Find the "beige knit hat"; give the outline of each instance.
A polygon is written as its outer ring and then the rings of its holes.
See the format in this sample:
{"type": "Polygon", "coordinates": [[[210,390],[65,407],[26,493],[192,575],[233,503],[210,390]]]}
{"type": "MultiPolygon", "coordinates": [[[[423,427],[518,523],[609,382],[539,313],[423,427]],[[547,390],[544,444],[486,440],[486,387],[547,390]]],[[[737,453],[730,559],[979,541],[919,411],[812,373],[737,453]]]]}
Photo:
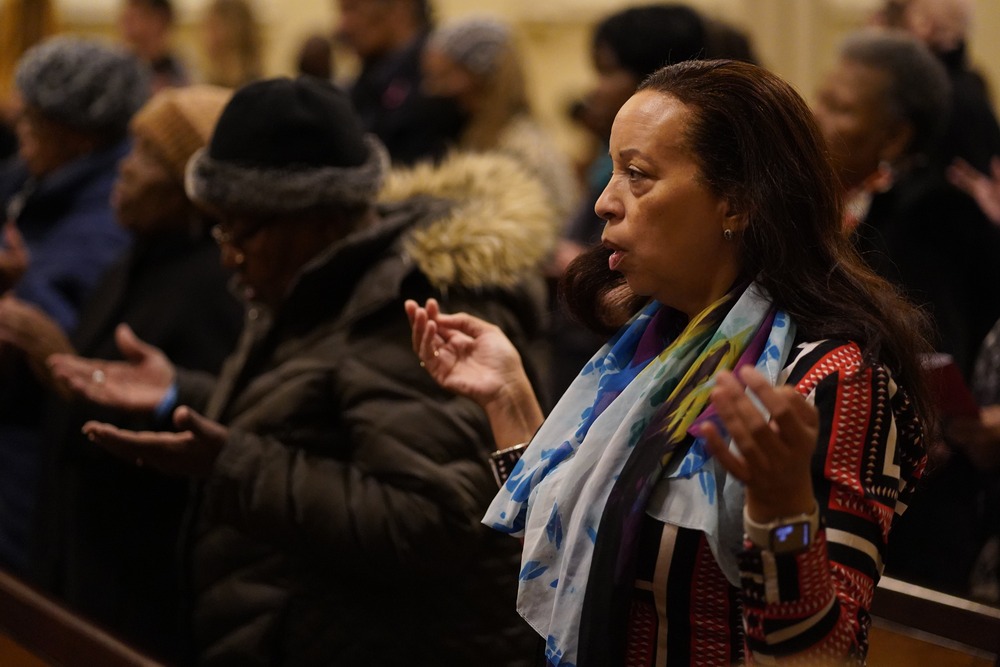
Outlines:
{"type": "Polygon", "coordinates": [[[137,137],[141,137],[153,143],[163,155],[172,173],[178,180],[183,181],[187,162],[193,153],[207,144],[217,121],[233,93],[230,89],[207,85],[194,85],[178,88],[167,88],[158,93],[136,113],[131,123],[131,131],[137,137]]]}

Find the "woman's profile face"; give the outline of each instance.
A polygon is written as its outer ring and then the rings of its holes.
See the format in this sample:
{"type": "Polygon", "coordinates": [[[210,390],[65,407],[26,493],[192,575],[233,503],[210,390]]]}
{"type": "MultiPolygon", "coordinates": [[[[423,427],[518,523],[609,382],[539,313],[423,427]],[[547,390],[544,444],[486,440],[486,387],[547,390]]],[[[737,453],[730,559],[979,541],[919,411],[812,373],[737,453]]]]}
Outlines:
{"type": "Polygon", "coordinates": [[[814,114],[829,148],[832,160],[844,187],[850,189],[859,186],[865,179],[876,171],[882,160],[892,161],[899,156],[892,143],[895,128],[887,109],[888,99],[886,92],[889,83],[887,73],[843,58],[826,77],[818,93],[814,114]]]}
{"type": "Polygon", "coordinates": [[[172,175],[165,160],[155,146],[144,137],[137,137],[133,143],[132,149],[119,165],[119,172],[112,194],[112,203],[119,221],[124,227],[140,234],[185,228],[188,223],[188,203],[181,181],[172,175]]]}
{"type": "Polygon", "coordinates": [[[471,111],[471,103],[476,91],[476,79],[470,72],[439,50],[433,47],[427,47],[422,56],[422,85],[425,93],[430,96],[450,98],[458,101],[466,111],[471,111]]]}
{"type": "Polygon", "coordinates": [[[79,145],[79,139],[76,133],[57,121],[48,118],[30,106],[20,106],[16,117],[15,128],[19,146],[19,154],[31,174],[36,177],[45,176],[82,154],[83,150],[79,145]]]}
{"type": "Polygon", "coordinates": [[[691,316],[695,315],[727,292],[739,275],[740,269],[736,243],[723,237],[726,228],[740,233],[739,218],[730,214],[727,202],[713,194],[704,183],[698,164],[688,145],[686,131],[693,112],[674,97],[646,89],[635,94],[621,107],[611,131],[610,152],[613,163],[613,175],[595,207],[596,214],[607,221],[601,240],[611,250],[610,267],[624,275],[631,289],[639,295],[652,297],[691,316]]]}

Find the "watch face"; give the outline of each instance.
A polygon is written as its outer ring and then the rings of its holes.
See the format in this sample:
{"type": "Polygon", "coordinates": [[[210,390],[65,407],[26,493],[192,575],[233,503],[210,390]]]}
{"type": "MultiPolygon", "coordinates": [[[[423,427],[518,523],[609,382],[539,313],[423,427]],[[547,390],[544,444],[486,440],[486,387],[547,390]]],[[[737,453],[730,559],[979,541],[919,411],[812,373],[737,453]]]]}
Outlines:
{"type": "Polygon", "coordinates": [[[810,528],[809,522],[803,521],[779,526],[773,529],[770,534],[770,551],[777,553],[800,551],[808,547],[811,543],[810,528]]]}

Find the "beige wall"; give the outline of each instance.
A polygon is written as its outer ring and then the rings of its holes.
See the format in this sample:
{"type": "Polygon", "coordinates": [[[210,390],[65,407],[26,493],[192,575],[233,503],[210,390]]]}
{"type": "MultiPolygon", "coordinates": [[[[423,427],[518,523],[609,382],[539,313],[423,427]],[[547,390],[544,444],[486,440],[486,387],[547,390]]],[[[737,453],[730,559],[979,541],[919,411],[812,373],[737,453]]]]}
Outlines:
{"type": "MultiPolygon", "coordinates": [[[[563,111],[570,100],[585,90],[591,78],[588,50],[591,26],[604,15],[633,3],[615,0],[434,0],[439,18],[486,11],[508,18],[517,26],[523,44],[536,111],[557,133],[562,146],[575,154],[584,140],[565,123],[563,111]]],[[[824,71],[832,64],[838,40],[846,32],[860,24],[879,0],[689,0],[689,4],[711,14],[728,20],[749,31],[762,62],[794,84],[807,99],[811,98],[824,71]]],[[[256,0],[267,37],[266,69],[269,74],[290,73],[297,46],[309,33],[330,30],[335,20],[335,0],[256,0]]],[[[976,24],[971,40],[971,58],[1000,96],[1000,29],[1000,0],[976,0],[976,24]]],[[[118,0],[57,0],[70,29],[113,35],[113,19],[118,0]]],[[[177,0],[182,18],[179,42],[193,60],[197,58],[197,23],[204,0],[177,0]]],[[[353,66],[347,53],[338,58],[338,71],[348,76],[353,66]]]]}

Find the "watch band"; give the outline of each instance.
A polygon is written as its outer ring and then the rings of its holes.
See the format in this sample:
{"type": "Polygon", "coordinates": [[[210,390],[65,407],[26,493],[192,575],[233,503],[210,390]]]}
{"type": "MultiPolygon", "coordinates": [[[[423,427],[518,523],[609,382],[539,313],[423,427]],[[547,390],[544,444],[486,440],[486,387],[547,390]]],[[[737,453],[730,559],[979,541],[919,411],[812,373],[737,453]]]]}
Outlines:
{"type": "Polygon", "coordinates": [[[526,448],[528,443],[523,443],[501,450],[495,451],[489,454],[489,463],[499,488],[503,486],[526,448]]]}
{"type": "Polygon", "coordinates": [[[743,512],[744,533],[756,547],[776,553],[794,553],[808,548],[813,542],[820,523],[818,504],[811,512],[787,517],[782,517],[766,523],[759,523],[750,518],[745,505],[743,512]]]}

